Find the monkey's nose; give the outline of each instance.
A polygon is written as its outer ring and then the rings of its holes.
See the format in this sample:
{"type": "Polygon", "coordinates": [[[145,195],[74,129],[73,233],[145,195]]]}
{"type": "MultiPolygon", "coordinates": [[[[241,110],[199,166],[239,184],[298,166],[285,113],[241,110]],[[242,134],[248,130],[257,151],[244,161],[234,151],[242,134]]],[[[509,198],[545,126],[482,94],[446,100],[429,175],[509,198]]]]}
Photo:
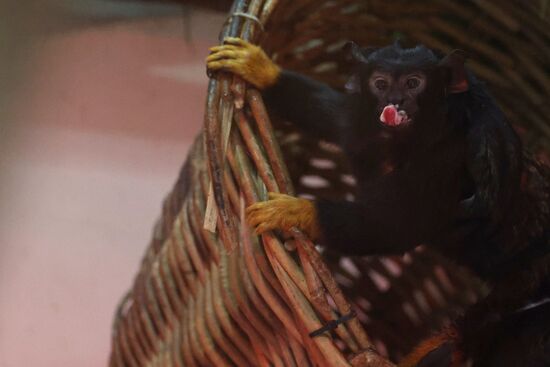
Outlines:
{"type": "Polygon", "coordinates": [[[391,98],[388,98],[388,103],[391,104],[395,105],[397,107],[402,106],[404,101],[404,98],[400,97],[395,97],[391,98]]]}

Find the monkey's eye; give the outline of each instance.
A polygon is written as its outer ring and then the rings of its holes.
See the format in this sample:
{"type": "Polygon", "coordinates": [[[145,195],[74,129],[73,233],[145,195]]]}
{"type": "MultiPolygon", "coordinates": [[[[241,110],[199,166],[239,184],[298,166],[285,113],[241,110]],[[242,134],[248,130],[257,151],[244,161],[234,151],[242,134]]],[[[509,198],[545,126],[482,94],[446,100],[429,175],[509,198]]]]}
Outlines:
{"type": "Polygon", "coordinates": [[[409,89],[415,89],[419,87],[421,83],[421,81],[419,78],[415,77],[411,77],[406,80],[406,87],[409,89]]]}
{"type": "Polygon", "coordinates": [[[374,81],[374,85],[377,89],[382,91],[383,90],[387,89],[388,85],[388,83],[385,79],[379,78],[374,81]]]}

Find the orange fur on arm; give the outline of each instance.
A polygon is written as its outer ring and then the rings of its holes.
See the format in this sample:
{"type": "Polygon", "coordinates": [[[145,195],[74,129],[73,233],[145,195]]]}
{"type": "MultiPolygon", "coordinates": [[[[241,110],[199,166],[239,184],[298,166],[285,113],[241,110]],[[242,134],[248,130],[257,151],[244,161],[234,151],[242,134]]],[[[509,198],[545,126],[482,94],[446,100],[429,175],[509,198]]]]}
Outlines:
{"type": "Polygon", "coordinates": [[[459,367],[463,361],[463,355],[456,347],[459,338],[458,331],[453,327],[448,327],[441,332],[423,341],[418,345],[402,360],[400,362],[397,367],[416,367],[428,354],[442,346],[444,344],[448,342],[452,343],[453,347],[453,351],[451,359],[451,367],[459,367]]]}

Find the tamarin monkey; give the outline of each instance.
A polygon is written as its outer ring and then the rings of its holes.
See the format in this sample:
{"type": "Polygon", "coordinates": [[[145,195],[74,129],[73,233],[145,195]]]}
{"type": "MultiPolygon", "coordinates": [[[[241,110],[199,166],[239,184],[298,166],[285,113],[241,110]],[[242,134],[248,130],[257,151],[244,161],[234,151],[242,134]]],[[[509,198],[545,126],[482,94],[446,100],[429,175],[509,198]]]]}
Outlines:
{"type": "Polygon", "coordinates": [[[550,366],[550,175],[547,167],[541,165],[524,153],[520,140],[485,87],[464,65],[465,56],[459,50],[443,56],[421,45],[414,48],[404,48],[398,43],[382,48],[362,48],[351,42],[346,45],[346,50],[355,63],[345,93],[335,90],[326,85],[278,66],[258,47],[238,38],[227,38],[223,45],[211,48],[206,67],[211,71],[225,71],[234,73],[261,90],[268,108],[307,133],[341,146],[351,164],[358,188],[357,201],[308,200],[270,192],[268,201],[257,203],[247,208],[247,221],[259,233],[276,229],[287,230],[296,227],[326,246],[349,255],[400,254],[422,244],[430,246],[456,262],[473,270],[491,287],[489,295],[470,308],[447,329],[421,345],[401,362],[400,366],[457,366],[469,359],[475,367],[535,367],[550,366]]]}

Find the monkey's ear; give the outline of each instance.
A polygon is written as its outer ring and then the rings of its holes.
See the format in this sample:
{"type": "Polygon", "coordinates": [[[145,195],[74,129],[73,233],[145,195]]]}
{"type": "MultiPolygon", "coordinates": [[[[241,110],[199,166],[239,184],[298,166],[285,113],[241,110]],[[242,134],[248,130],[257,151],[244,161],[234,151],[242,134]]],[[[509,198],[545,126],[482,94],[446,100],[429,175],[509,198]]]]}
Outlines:
{"type": "Polygon", "coordinates": [[[347,59],[352,60],[356,62],[367,63],[369,54],[376,50],[376,48],[370,47],[366,48],[362,48],[353,41],[349,41],[344,45],[343,49],[347,59]]]}
{"type": "Polygon", "coordinates": [[[446,56],[440,61],[439,65],[448,68],[450,71],[450,79],[448,87],[448,93],[461,93],[467,91],[469,88],[464,64],[467,58],[466,52],[459,50],[454,50],[446,56]]]}

